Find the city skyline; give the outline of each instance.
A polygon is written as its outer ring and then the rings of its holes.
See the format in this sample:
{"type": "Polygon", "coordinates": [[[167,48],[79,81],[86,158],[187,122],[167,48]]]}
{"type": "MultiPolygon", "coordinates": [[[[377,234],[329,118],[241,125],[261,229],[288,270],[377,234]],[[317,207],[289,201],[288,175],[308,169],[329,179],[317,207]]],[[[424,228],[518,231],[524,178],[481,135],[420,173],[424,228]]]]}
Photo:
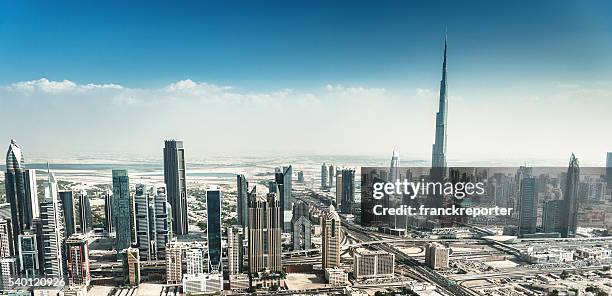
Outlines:
{"type": "MultiPolygon", "coordinates": [[[[157,157],[160,139],[177,138],[186,141],[194,158],[222,155],[387,155],[396,146],[404,159],[429,159],[434,136],[440,71],[445,27],[448,27],[449,51],[448,161],[492,159],[509,156],[519,159],[553,159],[562,164],[569,153],[574,152],[586,163],[603,163],[602,156],[612,145],[612,139],[596,136],[597,130],[612,123],[606,111],[612,107],[611,62],[607,54],[612,44],[606,29],[611,25],[605,2],[593,2],[579,7],[575,2],[530,4],[532,11],[524,11],[519,1],[503,4],[470,3],[457,9],[467,15],[497,8],[498,14],[486,16],[481,23],[461,21],[457,14],[446,13],[434,19],[410,18],[411,14],[437,15],[436,6],[455,7],[451,2],[418,5],[395,3],[380,8],[381,15],[361,15],[373,4],[332,5],[331,12],[346,9],[348,17],[363,16],[360,23],[353,20],[337,24],[337,30],[327,31],[328,15],[294,4],[267,5],[277,9],[266,13],[255,11],[219,19],[219,24],[226,26],[234,39],[211,27],[194,12],[210,13],[197,4],[171,9],[161,32],[135,25],[124,34],[112,35],[117,40],[142,43],[105,64],[98,62],[117,50],[116,42],[103,42],[112,28],[102,26],[96,13],[86,26],[82,17],[68,23],[50,18],[47,12],[16,6],[3,10],[9,24],[0,33],[8,41],[0,50],[0,61],[8,66],[0,70],[0,103],[11,107],[0,110],[2,118],[22,121],[19,136],[8,130],[0,130],[0,138],[14,138],[28,148],[30,156],[51,157],[124,153],[157,157]],[[40,27],[22,24],[19,16],[36,16],[58,39],[45,45],[50,50],[32,56],[34,36],[40,27]],[[320,25],[301,19],[289,22],[287,32],[272,30],[269,23],[287,19],[279,14],[279,8],[301,8],[300,13],[322,20],[320,25]],[[200,38],[187,37],[200,32],[216,42],[245,47],[237,57],[233,49],[223,53],[200,38]],[[266,45],[256,45],[248,33],[237,28],[241,24],[253,24],[253,30],[268,38],[266,45]],[[162,53],[163,42],[175,43],[182,55],[173,59],[162,53]],[[260,135],[268,128],[284,135],[282,147],[260,135]],[[78,54],[60,42],[70,40],[71,35],[83,50],[78,54]],[[54,141],[57,129],[76,141],[54,141]],[[18,38],[10,32],[24,25],[30,32],[18,38]],[[75,35],[71,26],[80,24],[89,35],[75,35]],[[93,67],[84,68],[73,61],[87,58],[93,67]],[[208,145],[208,138],[218,138],[218,145],[208,145]],[[191,41],[191,47],[182,46],[180,40],[191,41]],[[28,62],[11,68],[15,60],[28,62]],[[531,20],[546,15],[547,22],[531,20]],[[370,140],[356,142],[365,133],[370,140]],[[516,25],[515,19],[524,19],[527,23],[516,25]],[[372,121],[391,128],[380,129],[372,121]],[[568,133],[575,141],[567,143],[568,133]],[[363,35],[353,36],[361,28],[363,35]],[[243,137],[229,136],[242,132],[243,137]]],[[[128,23],[124,12],[133,10],[135,19],[150,17],[134,4],[116,13],[119,19],[128,23]]],[[[238,2],[233,9],[242,11],[250,5],[238,2]]],[[[150,8],[157,15],[163,7],[156,5],[150,8]]],[[[223,5],[211,5],[210,10],[223,9],[223,5]]]]}
{"type": "Polygon", "coordinates": [[[612,34],[612,4],[603,0],[558,0],[489,2],[480,0],[386,1],[289,2],[280,0],[219,2],[187,1],[169,3],[111,1],[86,3],[70,0],[60,3],[0,3],[0,114],[6,124],[0,135],[8,144],[0,187],[0,296],[66,295],[71,296],[172,295],[323,295],[327,296],[452,295],[612,295],[612,139],[605,134],[612,125],[612,34]]]}

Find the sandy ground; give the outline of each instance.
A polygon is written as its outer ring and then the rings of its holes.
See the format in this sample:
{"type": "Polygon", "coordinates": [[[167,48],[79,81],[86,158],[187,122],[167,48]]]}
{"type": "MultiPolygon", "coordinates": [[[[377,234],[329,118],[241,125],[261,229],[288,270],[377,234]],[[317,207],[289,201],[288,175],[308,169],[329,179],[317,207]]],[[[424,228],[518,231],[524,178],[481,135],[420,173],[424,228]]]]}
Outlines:
{"type": "Polygon", "coordinates": [[[318,288],[322,288],[327,286],[323,277],[323,275],[312,274],[298,273],[291,273],[287,274],[286,283],[289,290],[313,289],[318,288]]]}

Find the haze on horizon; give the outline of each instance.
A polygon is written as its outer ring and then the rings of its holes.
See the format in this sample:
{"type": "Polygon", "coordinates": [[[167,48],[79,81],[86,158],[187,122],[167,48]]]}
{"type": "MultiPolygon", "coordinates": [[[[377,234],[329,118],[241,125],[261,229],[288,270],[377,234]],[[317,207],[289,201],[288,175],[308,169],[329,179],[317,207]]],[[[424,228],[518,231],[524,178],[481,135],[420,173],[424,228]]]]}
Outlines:
{"type": "Polygon", "coordinates": [[[184,139],[189,155],[199,158],[215,155],[389,155],[397,146],[403,159],[430,159],[441,69],[444,26],[448,26],[449,91],[448,160],[519,159],[553,159],[565,163],[573,151],[583,163],[604,164],[606,151],[612,151],[612,137],[607,136],[612,125],[612,42],[611,4],[605,1],[512,1],[503,3],[438,1],[423,3],[390,2],[384,5],[365,2],[336,2],[326,4],[326,9],[316,9],[305,3],[268,2],[256,7],[244,0],[229,4],[187,3],[180,5],[111,2],[105,3],[32,4],[24,3],[0,4],[0,110],[5,128],[0,129],[0,147],[8,146],[11,137],[17,140],[27,155],[68,158],[72,155],[120,154],[160,156],[164,138],[184,139]]]}

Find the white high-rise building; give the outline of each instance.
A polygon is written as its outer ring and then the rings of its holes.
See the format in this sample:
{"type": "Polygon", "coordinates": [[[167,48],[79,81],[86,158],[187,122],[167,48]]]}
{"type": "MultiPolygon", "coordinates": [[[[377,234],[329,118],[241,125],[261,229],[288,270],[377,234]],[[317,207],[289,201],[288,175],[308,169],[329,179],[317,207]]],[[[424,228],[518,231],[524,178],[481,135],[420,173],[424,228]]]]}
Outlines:
{"type": "Polygon", "coordinates": [[[322,268],[327,268],[340,267],[341,245],[341,221],[333,205],[322,214],[320,223],[322,231],[322,268]]]}
{"type": "Polygon", "coordinates": [[[64,262],[62,254],[64,249],[63,234],[64,230],[62,214],[62,209],[59,203],[58,186],[54,174],[50,171],[48,174],[48,180],[45,184],[44,193],[44,199],[40,204],[42,228],[42,246],[43,260],[42,264],[44,273],[46,277],[64,278],[64,262]]]}
{"type": "Polygon", "coordinates": [[[156,256],[157,260],[161,260],[165,259],[166,253],[166,245],[172,238],[172,210],[166,194],[166,190],[165,186],[158,185],[155,189],[154,203],[155,227],[154,225],[155,237],[155,245],[157,253],[156,256]]]}
{"type": "Polygon", "coordinates": [[[155,221],[154,216],[154,208],[152,198],[146,185],[142,184],[136,184],[136,193],[134,197],[134,215],[136,231],[136,240],[138,245],[140,260],[147,261],[154,259],[156,253],[152,246],[154,240],[152,236],[154,233],[151,228],[152,222],[155,221]]]}
{"type": "Polygon", "coordinates": [[[243,241],[243,237],[242,230],[240,226],[230,226],[227,230],[227,246],[228,250],[227,253],[228,261],[229,267],[228,265],[229,274],[233,275],[241,273],[242,269],[243,251],[242,245],[243,241]]]}
{"type": "Polygon", "coordinates": [[[159,186],[140,184],[136,184],[136,194],[134,197],[134,211],[136,230],[136,239],[139,245],[140,261],[161,260],[165,259],[165,247],[171,237],[171,210],[165,194],[165,187],[159,186]]]}
{"type": "Polygon", "coordinates": [[[190,275],[200,274],[204,272],[204,268],[203,259],[204,258],[203,253],[204,250],[200,248],[193,248],[186,250],[185,254],[186,268],[186,273],[190,275]]]}
{"type": "Polygon", "coordinates": [[[166,274],[167,284],[180,284],[182,280],[183,271],[182,267],[183,261],[183,255],[184,245],[181,243],[174,242],[167,244],[166,249],[166,274]]]}
{"type": "Polygon", "coordinates": [[[4,258],[12,256],[11,255],[11,245],[10,230],[10,220],[6,219],[1,219],[0,222],[0,258],[4,258]]]}
{"type": "Polygon", "coordinates": [[[11,281],[16,281],[18,273],[17,272],[17,260],[13,256],[9,258],[4,258],[0,259],[1,278],[0,278],[3,290],[8,290],[12,289],[11,285],[11,281]]]}

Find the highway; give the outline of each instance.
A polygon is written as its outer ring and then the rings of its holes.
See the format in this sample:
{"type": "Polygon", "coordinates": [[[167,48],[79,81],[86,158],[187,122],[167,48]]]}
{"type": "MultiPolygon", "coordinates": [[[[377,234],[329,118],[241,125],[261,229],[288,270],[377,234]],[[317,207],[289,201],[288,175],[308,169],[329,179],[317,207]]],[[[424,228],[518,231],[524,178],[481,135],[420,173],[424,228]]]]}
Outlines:
{"type": "MultiPolygon", "coordinates": [[[[437,286],[439,291],[443,294],[457,296],[469,296],[478,295],[473,292],[440,275],[436,272],[422,265],[414,259],[393,247],[387,244],[377,244],[373,247],[387,252],[395,254],[395,261],[408,266],[415,276],[421,280],[433,283],[437,286]]],[[[363,230],[358,226],[354,225],[343,220],[342,225],[348,233],[352,236],[364,242],[376,240],[376,237],[373,237],[372,233],[363,230]]]]}

